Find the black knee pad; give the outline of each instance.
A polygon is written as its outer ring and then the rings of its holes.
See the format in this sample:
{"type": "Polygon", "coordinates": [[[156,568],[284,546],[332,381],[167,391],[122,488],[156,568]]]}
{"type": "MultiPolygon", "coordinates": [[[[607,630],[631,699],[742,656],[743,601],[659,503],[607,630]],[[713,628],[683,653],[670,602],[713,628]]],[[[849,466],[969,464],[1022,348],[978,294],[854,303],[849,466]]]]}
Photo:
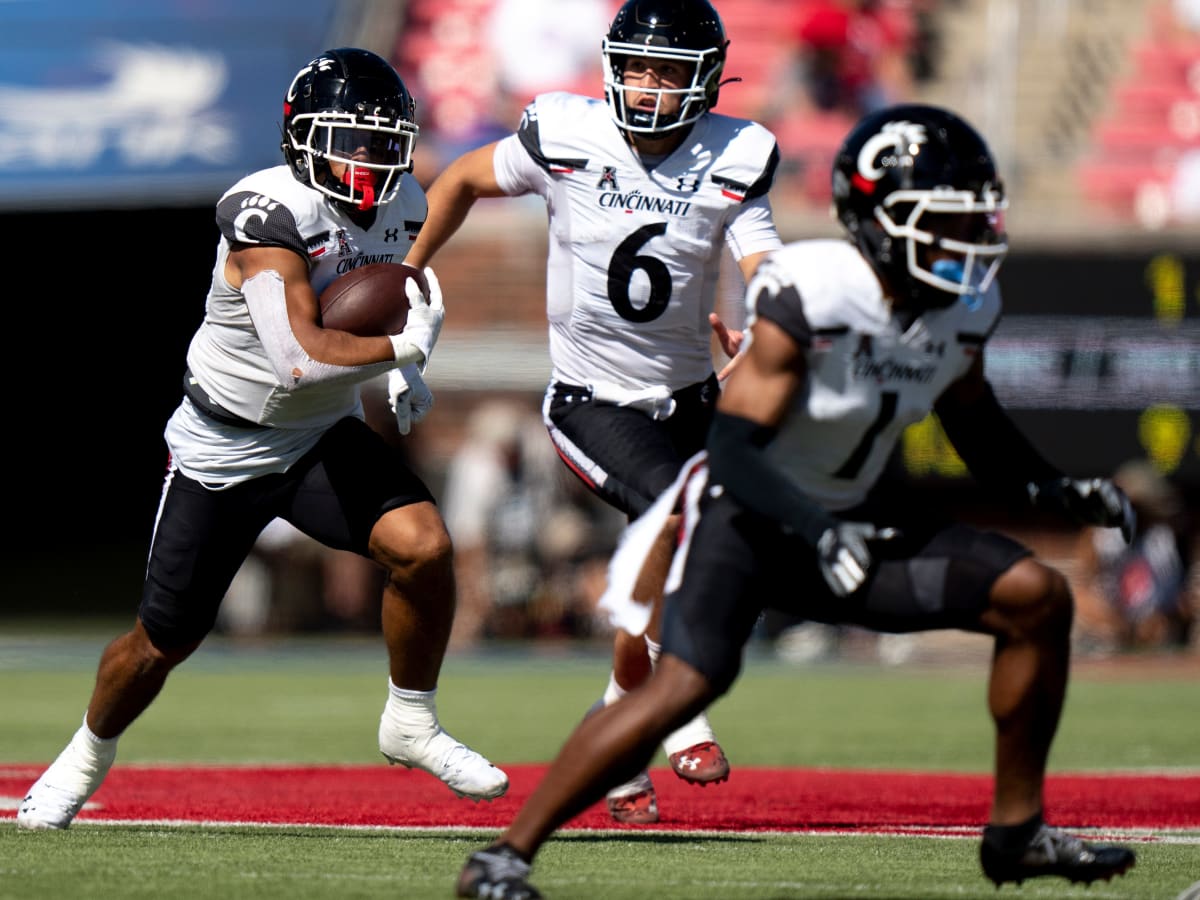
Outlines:
{"type": "Polygon", "coordinates": [[[207,603],[164,590],[149,578],[144,587],[142,600],[139,609],[139,618],[155,647],[163,651],[185,647],[199,643],[211,631],[215,624],[219,603],[207,603]]]}

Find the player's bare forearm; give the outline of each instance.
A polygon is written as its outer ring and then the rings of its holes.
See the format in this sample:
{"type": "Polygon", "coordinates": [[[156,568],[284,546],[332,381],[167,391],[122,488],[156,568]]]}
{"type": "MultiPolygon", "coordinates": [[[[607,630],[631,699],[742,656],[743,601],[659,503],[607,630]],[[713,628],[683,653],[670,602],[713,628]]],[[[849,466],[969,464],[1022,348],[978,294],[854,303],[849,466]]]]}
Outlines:
{"type": "Polygon", "coordinates": [[[755,340],[744,353],[738,354],[738,374],[724,386],[717,408],[726,414],[735,415],[765,425],[774,426],[781,421],[795,393],[802,388],[806,376],[803,353],[790,336],[770,320],[760,320],[755,326],[755,340]]]}
{"type": "Polygon", "coordinates": [[[428,216],[404,261],[419,267],[425,267],[436,253],[462,225],[476,200],[483,197],[505,196],[496,181],[493,165],[494,143],[466,153],[454,161],[435,180],[427,192],[428,216]]]}

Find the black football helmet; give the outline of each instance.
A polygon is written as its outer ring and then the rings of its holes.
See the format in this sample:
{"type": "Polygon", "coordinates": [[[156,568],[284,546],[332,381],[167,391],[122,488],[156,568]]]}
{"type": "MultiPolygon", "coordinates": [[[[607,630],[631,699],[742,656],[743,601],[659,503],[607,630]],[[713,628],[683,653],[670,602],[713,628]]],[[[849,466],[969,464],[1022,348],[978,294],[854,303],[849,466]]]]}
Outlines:
{"type": "Polygon", "coordinates": [[[965,121],[947,109],[921,104],[900,104],[868,114],[855,125],[838,150],[832,169],[832,194],[837,218],[894,294],[911,308],[938,308],[982,295],[991,285],[1008,249],[1002,219],[1008,202],[991,153],[982,137],[965,121]]]}
{"type": "Polygon", "coordinates": [[[378,55],[364,49],[344,48],[325,51],[302,68],[292,80],[284,100],[282,151],[297,180],[345,204],[363,211],[390,201],[397,193],[403,173],[412,170],[412,153],[418,129],[413,98],[392,66],[378,55]],[[345,164],[340,176],[333,173],[330,163],[345,164]]]}
{"type": "Polygon", "coordinates": [[[602,43],[602,61],[605,74],[605,90],[612,117],[619,127],[629,132],[656,137],[671,130],[689,126],[717,102],[728,42],[719,14],[706,0],[628,0],[618,10],[602,43]],[[623,75],[626,59],[632,56],[681,62],[694,68],[690,84],[680,89],[625,88],[623,75]],[[658,95],[654,111],[626,106],[625,90],[658,95]],[[663,96],[680,95],[681,106],[677,114],[661,112],[663,96]]]}

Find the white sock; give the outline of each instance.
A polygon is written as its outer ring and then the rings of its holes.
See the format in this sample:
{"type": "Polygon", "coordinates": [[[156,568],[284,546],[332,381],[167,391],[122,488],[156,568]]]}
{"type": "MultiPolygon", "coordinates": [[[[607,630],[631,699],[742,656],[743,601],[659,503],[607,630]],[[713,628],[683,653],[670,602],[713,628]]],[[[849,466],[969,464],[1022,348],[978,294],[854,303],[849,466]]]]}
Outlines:
{"type": "Polygon", "coordinates": [[[673,754],[704,742],[715,741],[715,736],[705,713],[701,712],[693,719],[665,737],[661,745],[668,755],[673,754]]]}
{"type": "Polygon", "coordinates": [[[85,711],[82,724],[73,737],[72,742],[76,749],[87,759],[96,764],[110,764],[115,756],[119,736],[107,739],[100,738],[91,731],[87,723],[87,716],[85,711]]]}
{"type": "MultiPolygon", "coordinates": [[[[603,697],[603,702],[605,706],[611,705],[627,693],[626,689],[622,688],[616,681],[615,672],[611,672],[609,682],[603,697]]],[[[647,637],[643,637],[647,647],[652,671],[656,667],[661,651],[661,645],[647,637]]]]}
{"type": "Polygon", "coordinates": [[[616,682],[615,671],[610,674],[609,681],[603,696],[603,705],[608,706],[613,704],[628,692],[616,682]]]}
{"type": "Polygon", "coordinates": [[[662,648],[661,643],[655,641],[646,636],[644,638],[650,660],[652,671],[656,668],[660,657],[662,648]]]}
{"type": "MultiPolygon", "coordinates": [[[[701,713],[674,732],[667,735],[662,744],[664,751],[669,755],[707,741],[715,741],[715,737],[705,713],[701,713]]],[[[646,637],[645,640],[652,668],[656,667],[661,654],[661,644],[646,637]]]]}
{"type": "Polygon", "coordinates": [[[399,730],[406,735],[414,735],[422,732],[437,731],[440,727],[438,720],[435,701],[437,689],[429,691],[416,691],[399,688],[389,679],[389,694],[382,717],[387,724],[399,730]]]}

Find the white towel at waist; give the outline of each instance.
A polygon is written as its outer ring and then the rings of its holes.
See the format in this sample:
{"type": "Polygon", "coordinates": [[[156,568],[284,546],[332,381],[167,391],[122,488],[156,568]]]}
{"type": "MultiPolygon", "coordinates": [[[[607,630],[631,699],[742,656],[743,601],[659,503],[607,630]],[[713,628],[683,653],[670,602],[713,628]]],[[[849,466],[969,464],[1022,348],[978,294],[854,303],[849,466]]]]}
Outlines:
{"type": "Polygon", "coordinates": [[[670,388],[664,385],[660,385],[640,390],[627,389],[609,382],[591,382],[587,386],[592,392],[593,401],[638,409],[656,420],[665,420],[672,415],[676,407],[670,388]]]}
{"type": "MultiPolygon", "coordinates": [[[[706,451],[699,451],[683,465],[674,483],[640,516],[626,527],[621,536],[608,568],[608,584],[599,601],[599,608],[607,612],[611,625],[635,636],[645,633],[652,611],[650,603],[637,600],[633,596],[634,585],[655,542],[675,508],[691,474],[706,460],[706,451]]],[[[677,551],[665,589],[667,593],[676,586],[681,576],[681,560],[677,551]]]]}

